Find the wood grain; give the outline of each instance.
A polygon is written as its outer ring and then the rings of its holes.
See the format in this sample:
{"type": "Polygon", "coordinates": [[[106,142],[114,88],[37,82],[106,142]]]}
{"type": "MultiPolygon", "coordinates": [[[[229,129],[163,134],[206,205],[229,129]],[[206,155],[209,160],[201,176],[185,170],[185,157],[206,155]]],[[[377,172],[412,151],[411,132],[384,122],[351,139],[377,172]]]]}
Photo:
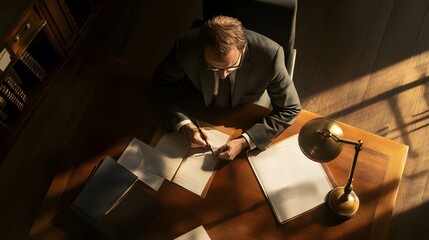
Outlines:
{"type": "MultiPolygon", "coordinates": [[[[332,0],[328,1],[300,0],[298,6],[296,46],[298,50],[294,76],[294,81],[305,109],[334,119],[410,146],[409,153],[390,225],[377,226],[377,228],[389,228],[387,239],[428,239],[429,230],[426,226],[429,219],[429,147],[429,69],[429,31],[428,0],[332,0]]],[[[192,19],[200,17],[200,1],[195,0],[179,1],[107,1],[92,30],[88,31],[86,40],[75,50],[75,54],[54,80],[51,93],[41,105],[41,111],[33,117],[28,127],[0,168],[0,189],[2,193],[1,206],[0,227],[1,239],[23,239],[30,228],[60,161],[75,146],[70,145],[85,109],[99,85],[113,72],[131,79],[148,80],[153,69],[172,45],[174,35],[190,27],[192,19]]],[[[248,211],[260,211],[261,205],[247,206],[248,211]]],[[[231,181],[240,179],[231,171],[231,181]]],[[[225,224],[225,233],[233,228],[225,224]]],[[[385,213],[377,211],[378,216],[385,217],[385,213]]],[[[386,204],[395,199],[386,199],[386,204]]]]}

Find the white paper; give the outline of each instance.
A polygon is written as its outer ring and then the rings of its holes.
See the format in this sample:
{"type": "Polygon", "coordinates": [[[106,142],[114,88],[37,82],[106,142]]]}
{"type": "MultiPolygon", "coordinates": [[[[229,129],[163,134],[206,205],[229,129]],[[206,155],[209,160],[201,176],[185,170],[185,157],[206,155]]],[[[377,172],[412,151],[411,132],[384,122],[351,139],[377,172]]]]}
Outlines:
{"type": "MultiPolygon", "coordinates": [[[[138,164],[138,168],[142,168],[148,170],[153,173],[157,174],[162,177],[170,181],[173,177],[183,158],[177,157],[170,157],[163,152],[159,151],[151,146],[135,138],[134,138],[129,145],[130,150],[136,152],[141,158],[138,164]]],[[[134,165],[138,163],[133,162],[134,165]]]]}
{"type": "Polygon", "coordinates": [[[135,138],[134,137],[118,160],[118,162],[139,177],[140,180],[155,190],[158,190],[165,178],[171,180],[173,177],[183,158],[175,158],[169,157],[162,152],[135,138]]]}
{"type": "MultiPolygon", "coordinates": [[[[201,148],[189,149],[188,157],[184,159],[175,176],[172,181],[177,184],[192,192],[201,196],[216,167],[218,160],[217,156],[213,155],[209,149],[201,148]]],[[[223,133],[217,130],[209,128],[205,130],[208,136],[208,140],[214,151],[227,142],[229,135],[223,133]]]]}
{"type": "Polygon", "coordinates": [[[294,135],[261,152],[248,152],[248,159],[257,177],[269,200],[277,218],[280,223],[284,222],[305,212],[323,203],[326,195],[332,188],[328,178],[321,164],[308,159],[301,151],[298,144],[298,135],[294,135]]]}
{"type": "Polygon", "coordinates": [[[210,238],[207,233],[203,226],[200,226],[196,228],[174,239],[175,240],[210,240],[210,238]]]}
{"type": "Polygon", "coordinates": [[[3,48],[1,52],[0,53],[0,69],[1,71],[5,71],[5,70],[11,61],[10,55],[6,48],[3,48]]]}
{"type": "Polygon", "coordinates": [[[158,151],[162,152],[167,156],[170,158],[182,160],[186,155],[188,151],[189,147],[189,142],[185,135],[183,133],[179,132],[170,132],[168,133],[164,133],[160,140],[158,142],[155,147],[158,151]]]}
{"type": "Polygon", "coordinates": [[[198,149],[192,149],[192,155],[185,159],[183,161],[175,176],[172,181],[178,185],[183,187],[188,190],[195,193],[195,194],[202,195],[204,189],[213,173],[214,170],[217,164],[218,158],[209,151],[198,149]]]}
{"type": "MultiPolygon", "coordinates": [[[[147,144],[135,138],[131,141],[123,153],[117,161],[140,178],[139,179],[155,190],[159,190],[164,178],[173,182],[184,188],[201,196],[217,164],[218,158],[212,154],[209,149],[201,148],[191,149],[185,136],[181,132],[165,133],[154,148],[147,144]]],[[[223,133],[217,130],[208,128],[206,130],[211,146],[214,151],[227,142],[229,135],[223,133]]]]}

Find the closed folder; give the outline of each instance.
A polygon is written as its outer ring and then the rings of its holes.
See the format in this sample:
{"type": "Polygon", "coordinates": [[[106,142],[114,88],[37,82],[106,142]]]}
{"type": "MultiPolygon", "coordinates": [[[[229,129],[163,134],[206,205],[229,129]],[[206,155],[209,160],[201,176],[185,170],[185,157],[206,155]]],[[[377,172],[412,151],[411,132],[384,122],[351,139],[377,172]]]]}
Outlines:
{"type": "Polygon", "coordinates": [[[142,189],[142,184],[137,183],[129,192],[125,198],[113,209],[97,223],[97,229],[105,235],[108,239],[117,240],[130,240],[139,239],[140,234],[154,221],[162,209],[162,204],[142,189]]]}
{"type": "MultiPolygon", "coordinates": [[[[93,172],[89,178],[81,191],[71,204],[71,210],[84,218],[97,233],[96,234],[102,236],[102,239],[125,240],[137,239],[142,231],[153,221],[162,209],[162,204],[136,184],[138,177],[110,157],[106,157],[101,163],[93,172]]],[[[81,237],[85,232],[80,233],[73,233],[81,237]]]]}
{"type": "Polygon", "coordinates": [[[138,180],[137,176],[118,163],[110,157],[106,157],[95,170],[88,180],[81,191],[72,203],[72,208],[89,220],[92,223],[98,223],[105,214],[112,210],[124,196],[134,184],[138,180]]]}

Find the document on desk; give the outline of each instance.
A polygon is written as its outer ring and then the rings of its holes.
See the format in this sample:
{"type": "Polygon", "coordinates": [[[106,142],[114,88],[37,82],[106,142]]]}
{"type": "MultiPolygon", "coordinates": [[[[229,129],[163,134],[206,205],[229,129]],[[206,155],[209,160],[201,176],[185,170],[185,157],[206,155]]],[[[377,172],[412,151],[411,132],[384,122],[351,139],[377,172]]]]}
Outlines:
{"type": "Polygon", "coordinates": [[[205,229],[203,226],[200,226],[196,228],[174,239],[175,240],[210,240],[210,238],[205,229]]]}
{"type": "Polygon", "coordinates": [[[171,180],[175,174],[182,161],[183,157],[173,157],[143,142],[136,138],[134,138],[129,144],[118,160],[119,163],[138,176],[139,179],[155,190],[158,190],[164,180],[164,179],[171,180]]]}
{"type": "MultiPolygon", "coordinates": [[[[164,179],[171,181],[184,188],[202,197],[218,163],[218,158],[211,153],[208,149],[202,148],[193,149],[189,147],[189,142],[182,133],[178,132],[164,134],[155,147],[153,147],[135,138],[132,140],[118,160],[118,162],[139,177],[140,180],[150,186],[155,190],[159,189],[164,179]]],[[[212,148],[216,150],[221,146],[227,142],[230,136],[212,128],[206,128],[212,148]]]]}
{"type": "Polygon", "coordinates": [[[268,148],[264,151],[252,151],[248,153],[248,159],[257,178],[274,212],[278,222],[285,223],[322,204],[327,193],[333,188],[329,178],[322,165],[307,158],[301,151],[298,144],[298,135],[296,134],[268,148]]]}
{"type": "MultiPolygon", "coordinates": [[[[210,180],[214,172],[216,167],[219,160],[209,149],[203,148],[190,148],[177,172],[172,181],[173,182],[198,195],[202,196],[206,187],[210,180]]],[[[213,150],[214,152],[221,146],[225,144],[230,136],[215,129],[207,128],[205,130],[213,150]]]]}

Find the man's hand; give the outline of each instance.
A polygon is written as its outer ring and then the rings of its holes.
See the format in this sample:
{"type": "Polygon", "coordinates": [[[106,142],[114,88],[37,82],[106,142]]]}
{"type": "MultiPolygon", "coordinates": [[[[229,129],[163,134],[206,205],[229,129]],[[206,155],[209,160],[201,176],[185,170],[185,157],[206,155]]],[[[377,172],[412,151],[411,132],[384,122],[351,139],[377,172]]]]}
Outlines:
{"type": "MultiPolygon", "coordinates": [[[[180,130],[184,132],[190,143],[191,148],[207,147],[207,144],[202,137],[197,127],[194,123],[188,123],[180,128],[180,130]]],[[[203,130],[205,129],[201,129],[201,131],[204,135],[208,142],[209,139],[207,133],[203,130]]]]}
{"type": "Polygon", "coordinates": [[[221,146],[218,150],[218,156],[220,159],[229,160],[233,160],[241,151],[247,147],[248,147],[248,143],[244,137],[240,137],[226,143],[225,145],[221,146]]]}

